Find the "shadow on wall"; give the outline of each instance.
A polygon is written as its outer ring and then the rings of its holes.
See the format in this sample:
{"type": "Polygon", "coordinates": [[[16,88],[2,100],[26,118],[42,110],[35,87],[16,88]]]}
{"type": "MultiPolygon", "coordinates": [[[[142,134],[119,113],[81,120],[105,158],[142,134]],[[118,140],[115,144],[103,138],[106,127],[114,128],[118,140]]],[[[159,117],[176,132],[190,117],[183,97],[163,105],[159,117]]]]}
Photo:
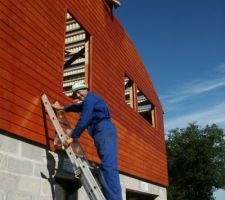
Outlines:
{"type": "Polygon", "coordinates": [[[41,172],[41,177],[44,179],[48,180],[49,183],[51,188],[51,191],[53,199],[55,199],[55,188],[54,190],[55,181],[54,177],[55,171],[55,167],[52,166],[55,166],[55,160],[53,156],[52,157],[52,153],[51,155],[47,149],[46,150],[47,166],[47,168],[49,172],[49,178],[44,174],[41,172]]]}
{"type": "Polygon", "coordinates": [[[47,147],[45,149],[46,156],[47,162],[47,167],[49,174],[49,178],[44,174],[41,171],[41,176],[43,179],[47,179],[50,185],[51,189],[51,191],[53,199],[55,199],[55,191],[54,186],[55,182],[54,177],[56,165],[55,159],[53,155],[49,152],[50,146],[50,139],[48,131],[46,115],[45,109],[43,103],[42,104],[42,109],[43,121],[45,132],[47,147]]]}
{"type": "Polygon", "coordinates": [[[113,7],[112,6],[108,6],[110,5],[106,2],[109,0],[102,0],[106,11],[108,11],[105,13],[109,14],[109,15],[113,21],[114,18],[113,11],[113,7]]]}
{"type": "Polygon", "coordinates": [[[44,126],[47,146],[46,146],[45,150],[47,161],[47,168],[49,173],[49,177],[48,177],[44,174],[41,171],[41,177],[44,179],[48,180],[49,183],[51,188],[52,198],[54,200],[73,200],[78,199],[78,189],[82,186],[79,179],[76,179],[74,174],[73,171],[73,167],[64,150],[58,151],[57,150],[58,159],[57,164],[55,158],[50,151],[50,140],[52,140],[49,136],[47,124],[46,114],[45,109],[43,103],[42,105],[42,110],[44,126]]]}

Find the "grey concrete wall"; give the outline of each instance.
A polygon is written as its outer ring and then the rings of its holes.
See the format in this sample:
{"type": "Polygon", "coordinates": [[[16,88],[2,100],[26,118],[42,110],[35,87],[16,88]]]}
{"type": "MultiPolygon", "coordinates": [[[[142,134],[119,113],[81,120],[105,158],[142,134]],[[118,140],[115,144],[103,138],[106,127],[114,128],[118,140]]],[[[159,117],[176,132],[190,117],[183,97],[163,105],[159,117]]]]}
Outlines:
{"type": "Polygon", "coordinates": [[[52,153],[48,152],[44,149],[34,145],[15,139],[5,135],[3,131],[0,131],[0,200],[52,200],[52,192],[51,177],[53,177],[56,171],[57,165],[56,161],[58,158],[57,154],[52,153]]]}
{"type": "MultiPolygon", "coordinates": [[[[54,179],[55,175],[69,178],[73,177],[72,173],[72,166],[68,158],[62,154],[56,154],[36,145],[25,142],[24,141],[12,138],[7,135],[2,131],[0,131],[0,200],[53,200],[55,193],[55,181],[54,179]]],[[[126,191],[129,190],[149,194],[153,194],[156,196],[155,200],[167,200],[166,192],[166,188],[158,186],[133,178],[124,175],[120,175],[121,184],[124,200],[126,199],[126,191]]],[[[89,200],[89,199],[83,187],[79,189],[78,194],[79,200],[89,200]]]]}

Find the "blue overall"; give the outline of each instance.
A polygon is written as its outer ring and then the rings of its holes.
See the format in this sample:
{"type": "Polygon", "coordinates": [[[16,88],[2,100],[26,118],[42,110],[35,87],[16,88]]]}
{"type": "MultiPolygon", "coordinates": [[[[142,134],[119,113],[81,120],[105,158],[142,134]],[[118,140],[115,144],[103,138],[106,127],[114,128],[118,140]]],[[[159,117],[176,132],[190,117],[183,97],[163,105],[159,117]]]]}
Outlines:
{"type": "Polygon", "coordinates": [[[103,186],[104,193],[107,200],[122,200],[121,188],[119,178],[118,168],[117,149],[117,133],[116,129],[111,120],[110,112],[102,98],[89,91],[83,102],[70,105],[63,108],[67,112],[81,112],[80,117],[72,134],[72,137],[75,138],[79,137],[86,128],[94,140],[95,145],[99,156],[101,160],[101,169],[103,176],[105,184],[103,186]]]}

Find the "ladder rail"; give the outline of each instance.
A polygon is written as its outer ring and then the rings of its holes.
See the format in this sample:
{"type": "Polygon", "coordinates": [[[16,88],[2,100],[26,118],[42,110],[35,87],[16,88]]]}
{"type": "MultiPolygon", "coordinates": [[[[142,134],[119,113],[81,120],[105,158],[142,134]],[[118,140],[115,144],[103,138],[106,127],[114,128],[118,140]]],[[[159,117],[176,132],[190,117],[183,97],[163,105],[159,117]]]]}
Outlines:
{"type": "MultiPolygon", "coordinates": [[[[80,176],[80,180],[86,191],[88,195],[91,200],[106,200],[106,199],[102,192],[100,188],[89,168],[89,164],[87,160],[86,159],[82,159],[75,154],[71,146],[70,146],[65,149],[65,150],[69,158],[72,163],[74,172],[79,169],[81,172],[80,176]]],[[[50,103],[46,94],[43,94],[41,97],[42,101],[47,112],[52,122],[60,140],[62,142],[67,139],[63,129],[60,124],[50,103]]],[[[79,144],[77,140],[76,142],[79,144]]]]}
{"type": "MultiPolygon", "coordinates": [[[[67,132],[69,129],[69,132],[73,130],[72,129],[67,119],[64,114],[65,114],[64,111],[60,110],[61,111],[57,111],[56,114],[57,118],[59,121],[60,125],[64,127],[66,130],[67,132]]],[[[73,144],[76,150],[77,156],[80,155],[78,156],[82,157],[82,160],[86,160],[86,161],[90,168],[91,166],[90,167],[89,163],[81,146],[76,138],[75,137],[73,144]]]]}

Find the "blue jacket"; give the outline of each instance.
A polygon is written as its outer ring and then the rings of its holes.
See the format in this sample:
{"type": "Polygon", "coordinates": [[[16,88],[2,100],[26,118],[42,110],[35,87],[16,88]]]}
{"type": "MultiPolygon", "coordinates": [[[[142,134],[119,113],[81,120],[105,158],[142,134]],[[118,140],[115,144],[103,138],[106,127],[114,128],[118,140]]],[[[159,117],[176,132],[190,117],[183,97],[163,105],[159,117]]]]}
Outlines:
{"type": "Polygon", "coordinates": [[[75,138],[79,137],[86,128],[88,128],[89,135],[90,134],[93,138],[94,134],[94,128],[97,123],[104,119],[110,119],[111,117],[109,110],[103,99],[95,94],[96,93],[89,92],[88,93],[83,102],[79,103],[71,104],[73,105],[64,106],[64,110],[67,112],[81,112],[80,117],[72,133],[72,137],[75,138]]]}

